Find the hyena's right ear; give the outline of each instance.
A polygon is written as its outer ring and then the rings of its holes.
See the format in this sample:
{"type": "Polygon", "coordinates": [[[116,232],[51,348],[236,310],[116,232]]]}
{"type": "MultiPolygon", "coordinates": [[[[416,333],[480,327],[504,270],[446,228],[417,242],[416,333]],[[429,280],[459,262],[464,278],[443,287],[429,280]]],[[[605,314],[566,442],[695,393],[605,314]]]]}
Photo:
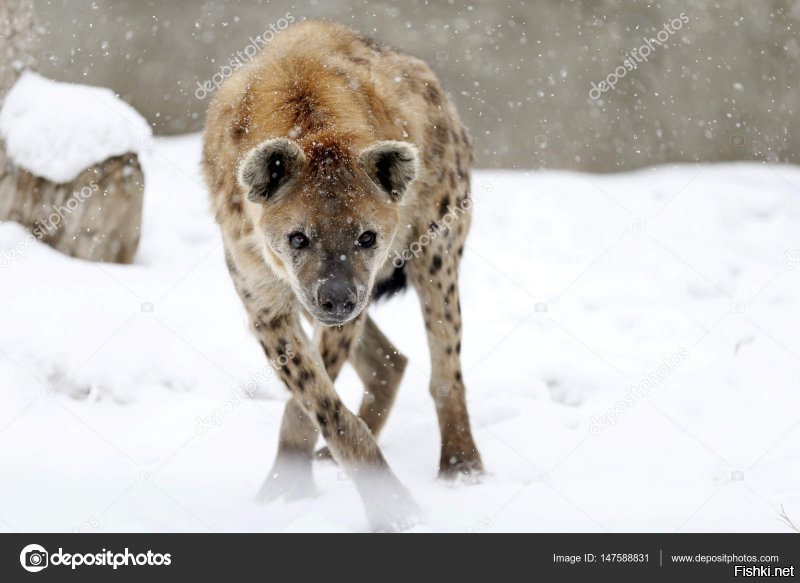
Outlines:
{"type": "Polygon", "coordinates": [[[286,138],[277,138],[264,141],[249,151],[239,166],[237,176],[239,184],[248,191],[247,197],[251,202],[264,203],[268,200],[287,182],[305,166],[306,160],[302,151],[296,143],[286,138]]]}
{"type": "Polygon", "coordinates": [[[400,200],[410,184],[417,176],[420,164],[417,147],[410,143],[390,140],[376,143],[363,150],[359,155],[359,161],[371,180],[388,194],[391,200],[400,200]]]}

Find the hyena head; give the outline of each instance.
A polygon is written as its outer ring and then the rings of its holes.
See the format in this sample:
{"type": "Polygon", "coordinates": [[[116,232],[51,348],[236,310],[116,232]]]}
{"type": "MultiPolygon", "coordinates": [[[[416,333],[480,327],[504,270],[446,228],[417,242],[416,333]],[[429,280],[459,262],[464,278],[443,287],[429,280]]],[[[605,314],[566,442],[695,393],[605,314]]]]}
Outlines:
{"type": "Polygon", "coordinates": [[[400,225],[398,208],[409,185],[416,177],[419,161],[416,147],[406,142],[381,141],[355,152],[341,141],[315,142],[303,149],[291,139],[276,138],[264,141],[247,152],[239,166],[238,180],[251,206],[248,210],[257,236],[261,237],[262,253],[268,265],[289,282],[302,305],[323,325],[339,325],[357,316],[368,303],[377,272],[386,263],[392,241],[400,225]]]}

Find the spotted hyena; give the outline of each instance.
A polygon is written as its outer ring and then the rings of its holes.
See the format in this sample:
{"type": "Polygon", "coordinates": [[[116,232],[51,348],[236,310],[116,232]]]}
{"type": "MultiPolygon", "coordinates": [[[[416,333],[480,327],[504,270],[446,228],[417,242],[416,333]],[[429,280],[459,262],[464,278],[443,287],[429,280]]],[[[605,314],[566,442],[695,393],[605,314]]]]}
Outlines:
{"type": "Polygon", "coordinates": [[[471,146],[467,132],[434,74],[423,62],[330,22],[304,21],[283,31],[252,61],[237,71],[224,83],[210,105],[204,139],[203,167],[224,241],[229,272],[267,359],[285,362],[277,371],[290,393],[281,428],[277,457],[260,495],[264,499],[299,496],[313,492],[311,466],[318,433],[328,445],[317,457],[329,454],[348,471],[363,498],[371,524],[376,529],[398,528],[415,520],[416,504],[389,468],[375,440],[390,412],[407,360],[367,315],[370,302],[396,294],[409,283],[417,291],[426,327],[431,360],[430,390],[437,410],[441,434],[440,475],[447,477],[481,472],[481,460],[470,429],[460,359],[462,330],[457,272],[469,226],[471,146]],[[344,406],[333,384],[345,361],[349,361],[366,387],[358,416],[344,406]],[[302,315],[314,323],[314,339],[308,339],[299,321],[302,315]],[[445,214],[456,218],[443,224],[445,214]]]}

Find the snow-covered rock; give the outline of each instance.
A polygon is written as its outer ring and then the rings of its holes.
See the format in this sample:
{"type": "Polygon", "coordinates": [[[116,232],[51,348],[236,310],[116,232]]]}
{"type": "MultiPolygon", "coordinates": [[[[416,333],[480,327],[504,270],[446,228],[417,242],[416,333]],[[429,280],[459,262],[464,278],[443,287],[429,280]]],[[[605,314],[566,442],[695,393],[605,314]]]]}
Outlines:
{"type": "Polygon", "coordinates": [[[57,183],[69,182],[85,169],[111,157],[130,152],[138,154],[151,140],[152,132],[146,120],[132,107],[120,99],[109,89],[49,80],[34,72],[26,71],[10,91],[0,112],[0,135],[5,142],[7,154],[15,164],[36,175],[57,183]]]}

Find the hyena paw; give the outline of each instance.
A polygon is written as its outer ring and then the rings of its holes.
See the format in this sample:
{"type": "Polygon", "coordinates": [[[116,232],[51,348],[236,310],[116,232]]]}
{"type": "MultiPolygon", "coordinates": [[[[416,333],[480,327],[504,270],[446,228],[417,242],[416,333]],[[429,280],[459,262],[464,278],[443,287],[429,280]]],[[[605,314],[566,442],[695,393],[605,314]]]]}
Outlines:
{"type": "Polygon", "coordinates": [[[453,454],[442,454],[439,467],[439,477],[448,480],[465,480],[469,482],[477,482],[484,473],[483,465],[479,453],[475,451],[473,452],[461,452],[453,454]]]}
{"type": "Polygon", "coordinates": [[[322,461],[331,461],[336,463],[329,448],[327,446],[323,446],[315,452],[315,459],[322,461]]]}
{"type": "Polygon", "coordinates": [[[314,496],[317,492],[313,479],[310,460],[301,462],[276,462],[263,484],[256,497],[258,503],[268,503],[280,497],[290,501],[314,496]]]}
{"type": "Polygon", "coordinates": [[[384,493],[377,497],[365,500],[366,509],[370,526],[373,532],[401,532],[409,530],[424,523],[424,512],[407,490],[402,486],[392,494],[384,493]]]}

